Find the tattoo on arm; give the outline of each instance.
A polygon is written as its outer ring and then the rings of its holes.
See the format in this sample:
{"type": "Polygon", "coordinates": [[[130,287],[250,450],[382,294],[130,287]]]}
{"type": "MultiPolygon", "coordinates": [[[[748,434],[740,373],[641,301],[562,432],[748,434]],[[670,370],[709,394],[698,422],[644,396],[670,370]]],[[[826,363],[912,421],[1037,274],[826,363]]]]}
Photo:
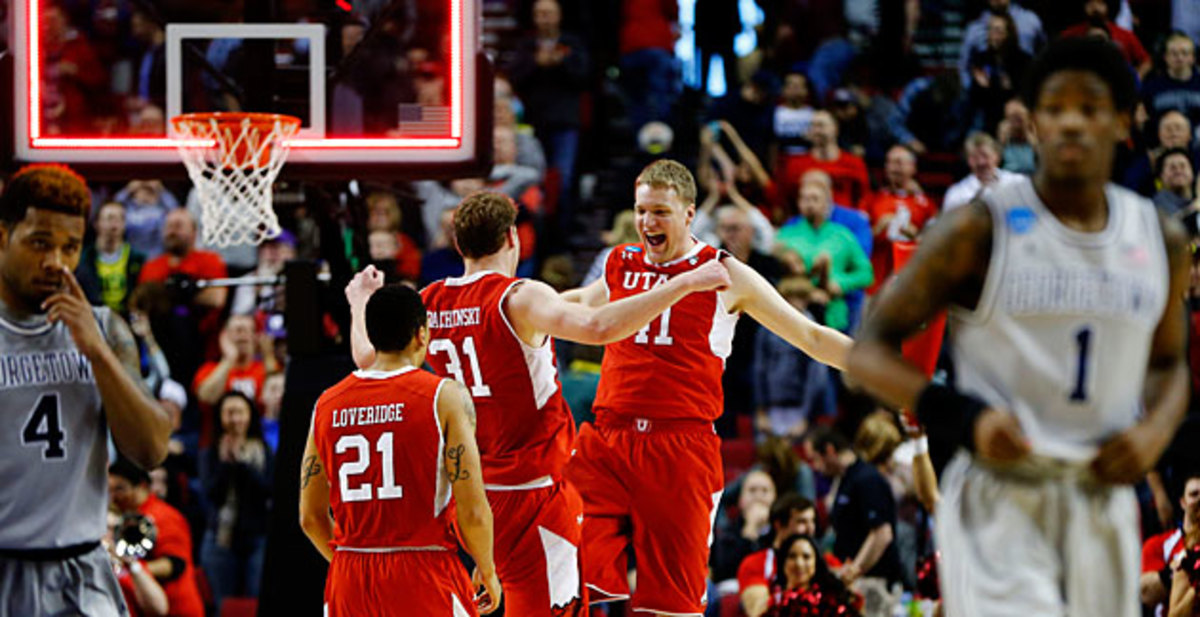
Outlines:
{"type": "Polygon", "coordinates": [[[149,391],[141,374],[141,359],[139,346],[129,327],[122,318],[114,313],[110,313],[107,330],[108,334],[108,343],[124,367],[127,373],[142,390],[149,395],[149,391]]]}
{"type": "Polygon", "coordinates": [[[451,483],[461,480],[465,480],[471,477],[469,471],[462,468],[463,464],[462,458],[466,447],[460,444],[448,449],[446,453],[446,475],[451,483]]]}
{"type": "Polygon", "coordinates": [[[305,459],[303,466],[303,470],[302,489],[307,488],[311,479],[314,477],[319,475],[322,471],[321,465],[318,456],[312,455],[305,459]]]}

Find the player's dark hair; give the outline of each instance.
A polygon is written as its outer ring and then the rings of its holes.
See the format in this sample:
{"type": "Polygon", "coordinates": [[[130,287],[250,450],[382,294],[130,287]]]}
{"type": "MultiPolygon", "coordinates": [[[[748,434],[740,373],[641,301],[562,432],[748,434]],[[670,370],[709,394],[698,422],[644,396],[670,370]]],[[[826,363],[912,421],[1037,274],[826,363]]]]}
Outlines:
{"type": "Polygon", "coordinates": [[[810,500],[794,492],[787,492],[777,498],[770,508],[769,516],[769,520],[773,528],[785,526],[789,523],[793,512],[802,512],[815,507],[814,503],[810,500]]]}
{"type": "Polygon", "coordinates": [[[384,352],[396,352],[404,350],[418,334],[421,327],[426,324],[426,311],[419,293],[410,287],[402,284],[391,284],[381,288],[372,295],[366,306],[365,320],[368,338],[376,350],[384,352]]]}
{"type": "Polygon", "coordinates": [[[1173,155],[1182,155],[1195,174],[1195,167],[1190,154],[1187,149],[1177,147],[1168,149],[1159,154],[1155,161],[1155,165],[1154,170],[1156,178],[1161,177],[1165,165],[1166,159],[1173,155]]]}
{"type": "Polygon", "coordinates": [[[34,208],[72,215],[87,217],[91,201],[90,192],[83,178],[66,166],[55,164],[35,164],[24,167],[11,177],[0,196],[0,224],[10,228],[25,218],[28,208],[34,208]]]}
{"type": "Polygon", "coordinates": [[[1137,102],[1137,89],[1131,69],[1122,54],[1114,44],[1089,37],[1071,37],[1053,41],[1036,57],[1026,75],[1023,99],[1031,111],[1035,108],[1043,85],[1054,74],[1064,71],[1082,71],[1094,74],[1107,84],[1110,90],[1114,106],[1120,111],[1132,111],[1137,102]]]}
{"type": "Polygon", "coordinates": [[[477,259],[496,253],[503,246],[507,232],[515,223],[518,209],[509,197],[501,193],[489,191],[479,191],[468,196],[458,206],[454,215],[455,244],[463,258],[477,259]]]}
{"type": "Polygon", "coordinates": [[[150,482],[150,474],[135,463],[120,455],[115,462],[111,464],[108,470],[110,474],[126,479],[134,486],[148,485],[150,482]]]}
{"type": "Polygon", "coordinates": [[[819,426],[812,429],[808,434],[807,440],[812,446],[817,453],[822,453],[826,450],[827,446],[832,446],[836,452],[843,452],[851,449],[851,445],[848,439],[839,431],[831,427],[825,426],[819,426]]]}
{"type": "Polygon", "coordinates": [[[252,398],[240,391],[230,390],[221,395],[213,407],[216,411],[216,429],[214,443],[218,443],[225,431],[221,418],[221,412],[226,401],[232,399],[241,399],[247,404],[250,412],[250,419],[247,431],[247,438],[263,439],[263,433],[259,408],[252,398]]]}

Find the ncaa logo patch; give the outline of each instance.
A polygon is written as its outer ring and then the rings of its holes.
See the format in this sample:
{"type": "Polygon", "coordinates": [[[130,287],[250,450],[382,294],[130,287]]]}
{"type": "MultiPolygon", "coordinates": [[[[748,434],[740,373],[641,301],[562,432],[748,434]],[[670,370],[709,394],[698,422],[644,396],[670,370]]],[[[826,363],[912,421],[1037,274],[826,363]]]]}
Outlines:
{"type": "Polygon", "coordinates": [[[629,245],[624,248],[624,252],[631,253],[639,253],[643,251],[642,247],[635,245],[629,245]]]}
{"type": "Polygon", "coordinates": [[[1009,210],[1006,214],[1006,222],[1010,230],[1017,235],[1025,234],[1031,230],[1036,222],[1037,216],[1033,210],[1027,206],[1018,206],[1009,210]]]}

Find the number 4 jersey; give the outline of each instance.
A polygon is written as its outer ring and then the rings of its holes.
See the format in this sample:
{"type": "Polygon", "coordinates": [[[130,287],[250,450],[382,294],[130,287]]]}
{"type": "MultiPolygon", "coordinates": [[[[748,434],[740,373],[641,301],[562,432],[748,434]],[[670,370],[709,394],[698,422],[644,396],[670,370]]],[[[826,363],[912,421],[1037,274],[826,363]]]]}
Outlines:
{"type": "MultiPolygon", "coordinates": [[[[684,419],[714,421],[723,411],[722,372],[730,350],[738,314],[728,312],[716,290],[689,294],[653,320],[637,334],[606,346],[595,404],[598,416],[607,411],[643,419],[684,419]]],[[[656,264],[649,262],[641,244],[619,245],[611,251],[606,262],[605,279],[610,302],[645,292],[676,276],[722,256],[717,249],[697,241],[696,246],[684,256],[668,263],[656,264]]]]}
{"type": "Polygon", "coordinates": [[[444,379],[411,367],[390,372],[358,370],[321,395],[313,416],[313,437],[330,485],[330,501],[335,524],[333,544],[341,550],[428,549],[454,550],[452,494],[444,470],[444,437],[436,410],[437,400],[443,389],[444,379]]]}
{"type": "Polygon", "coordinates": [[[469,389],[478,413],[476,439],[480,450],[485,484],[490,488],[523,486],[558,479],[573,450],[575,427],[570,411],[564,400],[556,369],[553,342],[549,337],[535,348],[520,340],[504,312],[505,297],[523,280],[484,270],[464,277],[447,279],[431,284],[422,291],[431,337],[426,361],[436,374],[456,379],[469,389]]]}
{"type": "MultiPolygon", "coordinates": [[[[0,448],[0,477],[4,478],[3,496],[0,500],[0,549],[46,549],[98,541],[105,533],[107,502],[107,428],[91,366],[77,348],[67,328],[61,323],[50,325],[42,315],[26,323],[14,323],[0,318],[0,406],[3,410],[4,447],[0,448]]],[[[93,309],[98,323],[108,326],[108,308],[93,309]]]]}
{"type": "Polygon", "coordinates": [[[1169,268],[1157,211],[1149,201],[1113,185],[1107,185],[1108,222],[1105,230],[1087,234],[1064,226],[1041,202],[1028,177],[983,193],[993,220],[992,252],[986,279],[976,310],[952,309],[952,343],[959,387],[992,405],[1015,413],[1037,454],[1078,461],[1092,457],[1101,441],[1132,425],[1140,414],[1143,384],[1152,338],[1167,303],[1169,268]]]}

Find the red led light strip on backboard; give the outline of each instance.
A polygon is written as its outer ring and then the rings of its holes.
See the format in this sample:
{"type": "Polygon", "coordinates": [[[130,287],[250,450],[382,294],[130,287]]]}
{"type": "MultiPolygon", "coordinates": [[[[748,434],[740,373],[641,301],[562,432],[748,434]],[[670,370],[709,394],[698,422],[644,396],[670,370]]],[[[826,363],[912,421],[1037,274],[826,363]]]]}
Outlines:
{"type": "MultiPolygon", "coordinates": [[[[463,0],[448,0],[450,12],[451,39],[450,62],[450,94],[451,122],[449,138],[298,138],[290,140],[290,148],[324,150],[372,150],[406,148],[421,148],[438,149],[457,148],[462,145],[463,103],[463,0]]],[[[28,72],[28,125],[29,147],[37,149],[174,149],[177,141],[169,138],[121,137],[78,137],[66,136],[42,137],[41,132],[41,97],[40,0],[23,0],[26,5],[27,18],[26,57],[28,72]]],[[[348,7],[350,3],[339,0],[339,6],[348,7]]]]}

